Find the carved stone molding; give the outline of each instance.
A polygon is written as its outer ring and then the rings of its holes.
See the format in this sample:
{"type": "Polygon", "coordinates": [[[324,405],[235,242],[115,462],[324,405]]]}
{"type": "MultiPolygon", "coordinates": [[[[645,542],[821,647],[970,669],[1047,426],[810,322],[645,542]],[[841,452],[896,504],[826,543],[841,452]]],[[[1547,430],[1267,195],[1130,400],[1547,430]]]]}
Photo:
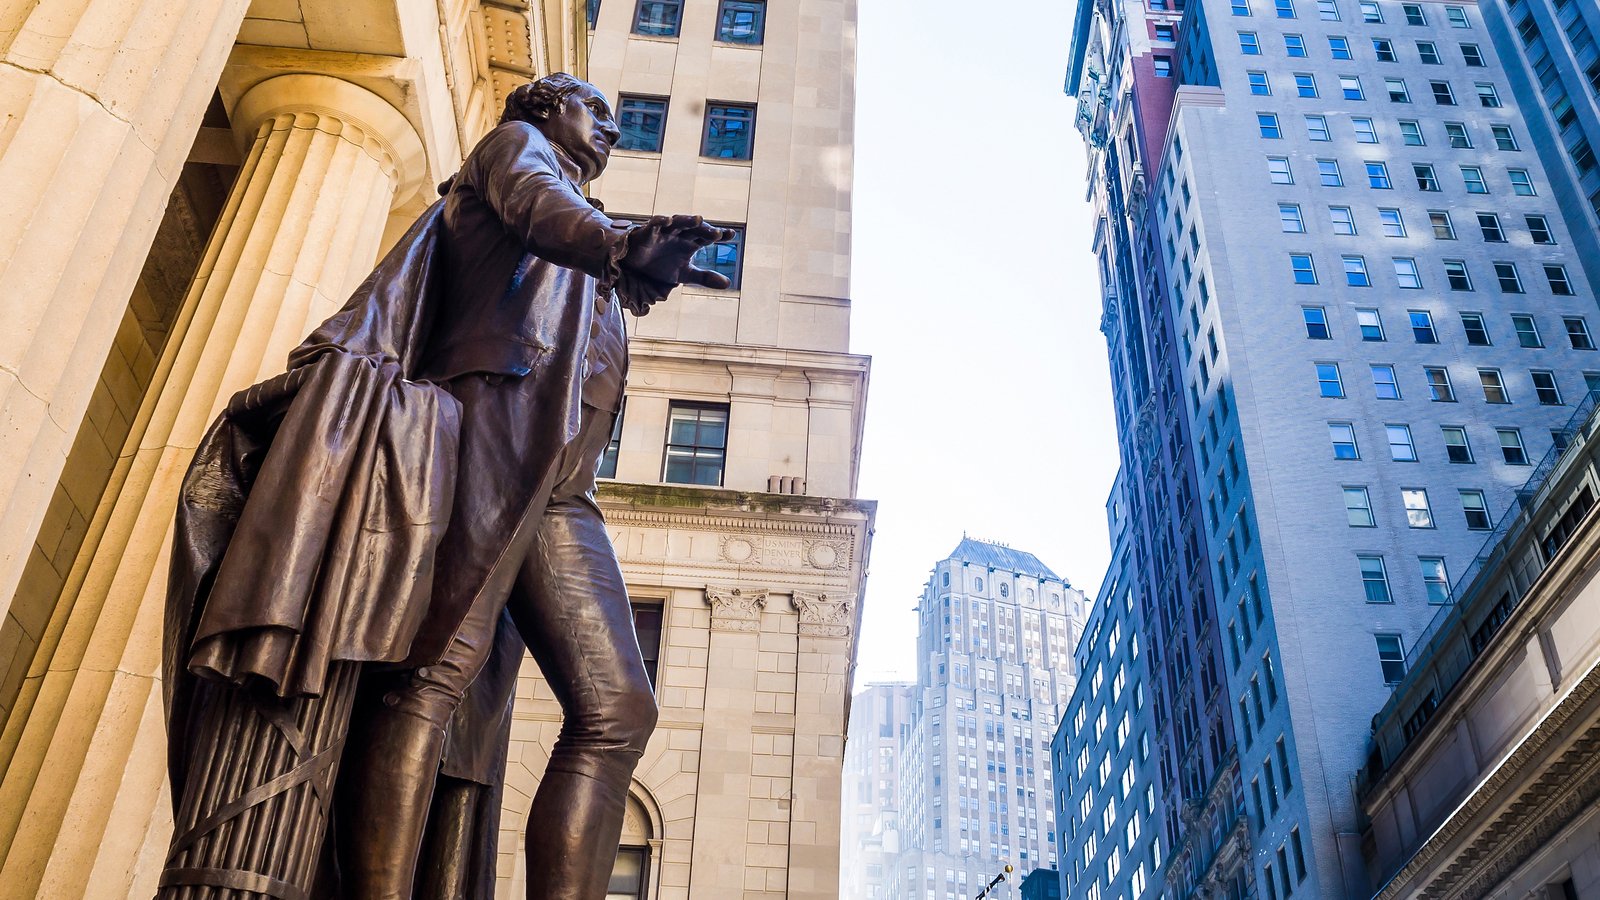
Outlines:
{"type": "Polygon", "coordinates": [[[712,630],[753,633],[759,631],[760,617],[769,592],[765,589],[751,590],[737,587],[726,588],[709,585],[705,588],[706,600],[712,608],[712,630]]]}
{"type": "Polygon", "coordinates": [[[792,604],[800,615],[799,633],[805,636],[843,638],[850,635],[852,622],[851,617],[855,595],[834,595],[794,591],[791,595],[792,604]]]}

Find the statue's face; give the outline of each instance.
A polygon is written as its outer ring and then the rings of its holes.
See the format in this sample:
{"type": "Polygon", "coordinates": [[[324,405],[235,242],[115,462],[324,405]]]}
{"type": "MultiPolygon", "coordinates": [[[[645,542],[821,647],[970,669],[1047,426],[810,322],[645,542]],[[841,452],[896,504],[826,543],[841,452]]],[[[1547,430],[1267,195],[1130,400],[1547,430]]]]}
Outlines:
{"type": "Polygon", "coordinates": [[[534,124],[551,142],[562,149],[580,167],[582,183],[593,180],[605,169],[612,148],[620,138],[620,132],[608,103],[596,89],[585,83],[564,97],[556,110],[545,119],[534,124]]]}

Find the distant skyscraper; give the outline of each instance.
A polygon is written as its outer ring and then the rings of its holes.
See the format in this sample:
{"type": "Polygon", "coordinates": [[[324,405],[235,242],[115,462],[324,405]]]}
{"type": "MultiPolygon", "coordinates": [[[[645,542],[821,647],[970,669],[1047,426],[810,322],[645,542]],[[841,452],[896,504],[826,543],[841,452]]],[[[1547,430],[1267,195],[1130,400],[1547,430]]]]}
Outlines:
{"type": "MultiPolygon", "coordinates": [[[[1592,239],[1593,219],[1568,220],[1567,175],[1549,176],[1519,107],[1524,101],[1476,2],[1368,0],[1200,0],[1082,2],[1067,89],[1079,97],[1078,123],[1088,145],[1102,295],[1133,544],[1125,570],[1149,670],[1164,895],[1370,897],[1361,861],[1361,814],[1349,785],[1365,758],[1368,729],[1415,644],[1533,463],[1564,442],[1573,404],[1600,384],[1593,330],[1600,316],[1581,258],[1592,239]]],[[[1139,798],[1112,799],[1099,766],[1090,766],[1067,793],[1099,797],[1086,816],[1069,801],[1064,824],[1097,835],[1093,858],[1062,859],[1072,898],[1095,898],[1126,882],[1126,839],[1117,858],[1107,851],[1107,822],[1127,823],[1139,798]]],[[[1099,735],[1090,759],[1102,759],[1111,737],[1099,735]]]]}
{"type": "Polygon", "coordinates": [[[852,699],[845,756],[842,788],[840,897],[855,900],[881,900],[888,897],[889,874],[899,847],[900,768],[901,748],[910,735],[916,685],[908,682],[870,684],[852,699]]]}
{"type": "Polygon", "coordinates": [[[972,897],[1008,862],[1020,877],[1034,869],[1056,866],[1055,827],[1049,747],[1061,709],[1071,694],[1076,669],[1071,658],[1087,612],[1084,596],[1030,553],[965,537],[948,558],[936,564],[918,606],[918,673],[914,722],[901,754],[900,853],[892,864],[890,897],[899,900],[961,900],[972,897]]]}

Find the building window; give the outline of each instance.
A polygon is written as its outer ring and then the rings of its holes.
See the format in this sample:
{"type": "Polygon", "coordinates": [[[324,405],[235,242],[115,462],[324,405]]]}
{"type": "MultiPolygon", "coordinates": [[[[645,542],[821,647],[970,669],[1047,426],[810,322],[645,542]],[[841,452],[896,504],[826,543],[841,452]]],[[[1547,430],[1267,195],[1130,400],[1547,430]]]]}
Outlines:
{"type": "Polygon", "coordinates": [[[1406,24],[1410,26],[1426,26],[1426,19],[1420,4],[1410,3],[1402,4],[1402,10],[1406,20],[1406,24]]]}
{"type": "Polygon", "coordinates": [[[1335,60],[1348,60],[1353,59],[1347,38],[1343,36],[1329,36],[1330,54],[1331,58],[1335,60]]]}
{"type": "Polygon", "coordinates": [[[1438,192],[1440,188],[1433,166],[1429,164],[1413,164],[1413,172],[1419,190],[1426,192],[1438,192]]]}
{"type": "Polygon", "coordinates": [[[1517,294],[1524,293],[1517,267],[1514,262],[1495,262],[1494,266],[1500,289],[1502,293],[1517,294]]]}
{"type": "Polygon", "coordinates": [[[1260,55],[1260,48],[1257,34],[1253,32],[1238,32],[1238,38],[1242,55],[1260,55]]]}
{"type": "Polygon", "coordinates": [[[676,37],[680,31],[683,4],[683,0],[638,0],[633,30],[635,34],[666,37],[676,37]]]}
{"type": "Polygon", "coordinates": [[[1379,208],[1378,212],[1382,231],[1386,237],[1402,238],[1406,236],[1406,231],[1401,210],[1394,208],[1379,208]]]}
{"type": "Polygon", "coordinates": [[[1290,254],[1291,264],[1295,284],[1314,285],[1317,281],[1312,257],[1308,254],[1290,254]]]}
{"type": "Polygon", "coordinates": [[[735,235],[726,241],[721,241],[707,246],[698,251],[693,258],[695,265],[721,273],[730,280],[730,290],[738,289],[741,285],[742,277],[742,254],[745,231],[744,225],[732,225],[720,224],[719,226],[733,231],[735,235]]]}
{"type": "Polygon", "coordinates": [[[1403,680],[1406,670],[1405,656],[1400,634],[1375,634],[1379,661],[1385,684],[1398,684],[1403,680]]]}
{"type": "Polygon", "coordinates": [[[1292,19],[1296,18],[1295,12],[1293,4],[1293,0],[1274,0],[1275,11],[1278,18],[1292,19]]]}
{"type": "Polygon", "coordinates": [[[1510,126],[1501,124],[1491,124],[1491,133],[1498,151],[1515,152],[1521,150],[1510,126]]]}
{"type": "Polygon", "coordinates": [[[1526,215],[1525,220],[1533,243],[1550,245],[1555,243],[1546,218],[1542,215],[1526,215]]]}
{"type": "Polygon", "coordinates": [[[1293,184],[1293,179],[1289,159],[1285,157],[1268,157],[1269,180],[1274,184],[1293,184]]]}
{"type": "Polygon", "coordinates": [[[1320,183],[1322,186],[1337,187],[1342,186],[1342,178],[1337,159],[1318,159],[1317,163],[1320,183]]]}
{"type": "Polygon", "coordinates": [[[1453,28],[1460,28],[1465,29],[1471,27],[1467,17],[1466,8],[1459,6],[1446,6],[1445,8],[1449,25],[1453,28]]]}
{"type": "Polygon", "coordinates": [[[1352,527],[1374,527],[1375,523],[1370,504],[1367,488],[1363,486],[1343,486],[1342,491],[1347,512],[1347,523],[1352,527]]]}
{"type": "Polygon", "coordinates": [[[1519,346],[1523,348],[1535,349],[1544,347],[1534,316],[1527,314],[1513,314],[1511,318],[1514,330],[1518,338],[1519,346]]]}
{"type": "Polygon", "coordinates": [[[1423,64],[1436,65],[1442,64],[1438,52],[1435,43],[1431,41],[1418,41],[1417,46],[1420,60],[1423,64]]]}
{"type": "Polygon", "coordinates": [[[1483,491],[1472,489],[1461,489],[1459,493],[1467,527],[1472,530],[1488,530],[1492,528],[1492,523],[1483,491]]]}
{"type": "Polygon", "coordinates": [[[1267,139],[1281,139],[1281,132],[1277,115],[1263,113],[1257,115],[1259,132],[1261,137],[1267,139]]]}
{"type": "Polygon", "coordinates": [[[1315,363],[1320,396],[1327,398],[1340,398],[1344,396],[1340,374],[1337,364],[1333,363],[1315,363]]]}
{"type": "Polygon", "coordinates": [[[1475,87],[1476,93],[1480,100],[1480,106],[1487,108],[1500,108],[1502,104],[1495,86],[1491,83],[1476,83],[1475,87]]]}
{"type": "Polygon", "coordinates": [[[1495,368],[1479,368],[1478,373],[1485,398],[1485,402],[1493,404],[1508,404],[1510,400],[1500,370],[1495,368]]]}
{"type": "Polygon", "coordinates": [[[1363,257],[1356,255],[1342,257],[1342,261],[1346,279],[1347,285],[1355,287],[1370,287],[1370,281],[1363,257]]]}
{"type": "Polygon", "coordinates": [[[1398,124],[1402,135],[1403,144],[1407,146],[1425,146],[1425,141],[1418,122],[1413,120],[1400,120],[1398,124]]]}
{"type": "Polygon", "coordinates": [[[1563,265],[1555,264],[1544,264],[1543,268],[1552,294],[1558,296],[1574,296],[1574,291],[1563,265]]]}
{"type": "Polygon", "coordinates": [[[1308,339],[1321,340],[1326,340],[1331,338],[1324,307],[1302,307],[1302,313],[1308,339]]]}
{"type": "Polygon", "coordinates": [[[1231,11],[1233,16],[1242,16],[1247,17],[1251,15],[1251,11],[1248,0],[1231,0],[1231,11]]]}
{"type": "Polygon", "coordinates": [[[1412,310],[1407,312],[1415,342],[1421,344],[1431,344],[1438,343],[1437,335],[1430,313],[1426,311],[1412,310]]]}
{"type": "Polygon", "coordinates": [[[1496,429],[1496,431],[1504,462],[1508,465],[1521,466],[1529,465],[1529,461],[1519,429],[1511,428],[1496,429]]]}
{"type": "Polygon", "coordinates": [[[1249,87],[1251,95],[1271,95],[1270,85],[1268,76],[1266,72],[1252,71],[1247,73],[1249,87]]]}
{"type": "Polygon", "coordinates": [[[657,600],[631,601],[632,613],[635,631],[645,667],[651,683],[654,688],[658,682],[659,661],[664,615],[664,602],[657,600]]]}
{"type": "Polygon", "coordinates": [[[1369,161],[1364,163],[1369,183],[1369,189],[1388,189],[1392,187],[1386,164],[1380,161],[1369,161]]]}
{"type": "Polygon", "coordinates": [[[1350,75],[1339,75],[1342,98],[1348,100],[1364,100],[1364,92],[1358,76],[1350,75]]]}
{"type": "Polygon", "coordinates": [[[1386,433],[1393,461],[1418,461],[1411,433],[1408,425],[1400,424],[1391,424],[1385,426],[1386,433]]]}
{"type": "Polygon", "coordinates": [[[1467,43],[1462,43],[1460,47],[1465,65],[1469,67],[1485,67],[1485,62],[1480,49],[1477,44],[1467,43]]]}
{"type": "Polygon", "coordinates": [[[1480,168],[1475,166],[1461,166],[1461,171],[1466,192],[1470,194],[1485,194],[1489,193],[1480,168]]]}
{"type": "Polygon", "coordinates": [[[1331,225],[1334,233],[1338,235],[1353,235],[1357,233],[1357,229],[1353,219],[1351,208],[1339,206],[1330,206],[1329,209],[1331,225]]]}
{"type": "Polygon", "coordinates": [[[1313,141],[1329,141],[1331,138],[1325,117],[1318,115],[1306,115],[1307,130],[1309,139],[1313,141]]]}
{"type": "Polygon", "coordinates": [[[1470,275],[1463,260],[1443,260],[1449,286],[1452,290],[1469,292],[1473,290],[1470,275]]]}
{"type": "Polygon", "coordinates": [[[1473,458],[1466,430],[1462,427],[1454,426],[1441,426],[1441,432],[1446,449],[1448,461],[1452,463],[1469,464],[1473,463],[1473,458]]]}
{"type": "Polygon", "coordinates": [[[1396,62],[1396,57],[1392,43],[1389,39],[1379,38],[1372,38],[1372,44],[1377,61],[1382,62],[1396,62]]]}
{"type": "Polygon", "coordinates": [[[1328,425],[1329,435],[1333,450],[1334,458],[1342,460],[1359,460],[1359,451],[1354,428],[1352,423],[1342,422],[1330,422],[1328,425]]]}
{"type": "Polygon", "coordinates": [[[1416,261],[1411,258],[1394,258],[1392,262],[1399,287],[1403,289],[1420,289],[1422,285],[1420,275],[1416,261]]]}
{"type": "Polygon", "coordinates": [[[1304,58],[1308,56],[1304,41],[1303,36],[1296,34],[1285,34],[1284,37],[1286,55],[1291,58],[1304,58]]]}
{"type": "Polygon", "coordinates": [[[1302,98],[1316,98],[1318,95],[1314,75],[1307,73],[1298,73],[1294,75],[1297,95],[1302,98]]]}
{"type": "Polygon", "coordinates": [[[1485,242],[1505,242],[1506,240],[1497,214],[1480,212],[1476,214],[1482,237],[1485,242]]]}
{"type": "Polygon", "coordinates": [[[1508,169],[1508,177],[1513,189],[1514,194],[1518,196],[1536,196],[1536,191],[1528,171],[1524,169],[1508,169]]]}
{"type": "Polygon", "coordinates": [[[1352,123],[1357,142],[1365,144],[1379,144],[1379,139],[1376,133],[1374,124],[1372,119],[1365,117],[1352,117],[1352,123]]]}
{"type": "Polygon", "coordinates": [[[649,847],[627,847],[618,847],[606,893],[606,900],[646,900],[649,847]]]}
{"type": "Polygon", "coordinates": [[[1530,374],[1540,405],[1562,405],[1558,386],[1553,372],[1546,370],[1532,370],[1530,374]]]}
{"type": "Polygon", "coordinates": [[[1165,55],[1157,55],[1153,57],[1154,67],[1154,72],[1157,77],[1168,78],[1172,77],[1172,57],[1165,55]]]}
{"type": "Polygon", "coordinates": [[[716,40],[721,42],[751,45],[763,44],[766,5],[764,0],[720,0],[716,40]]]}
{"type": "Polygon", "coordinates": [[[1478,313],[1461,313],[1461,319],[1467,342],[1470,346],[1488,346],[1492,344],[1482,314],[1478,313]]]}
{"type": "Polygon", "coordinates": [[[1370,368],[1373,379],[1376,399],[1383,400],[1397,400],[1401,399],[1400,391],[1398,387],[1393,365],[1371,364],[1370,368]]]}
{"type": "Polygon", "coordinates": [[[1405,510],[1408,526],[1412,528],[1433,528],[1434,524],[1426,490],[1419,488],[1401,488],[1403,506],[1405,510]]]}
{"type": "Polygon", "coordinates": [[[662,148],[664,123],[667,112],[667,99],[621,95],[619,105],[618,124],[622,135],[617,145],[618,149],[652,152],[660,152],[662,148]]]}
{"type": "Polygon", "coordinates": [[[1359,0],[1359,6],[1361,13],[1363,23],[1368,24],[1381,24],[1383,21],[1381,9],[1377,0],[1359,0]]]}
{"type": "Polygon", "coordinates": [[[1362,340],[1366,342],[1381,342],[1385,340],[1385,336],[1379,312],[1375,309],[1357,308],[1356,313],[1359,333],[1362,340]]]}
{"type": "Polygon", "coordinates": [[[610,437],[606,448],[600,460],[596,474],[600,478],[615,478],[620,451],[620,439],[622,431],[623,411],[619,411],[614,417],[610,437]]]}
{"type": "Polygon", "coordinates": [[[1300,206],[1296,204],[1279,203],[1281,230],[1286,233],[1305,233],[1305,228],[1300,206]]]}
{"type": "Polygon", "coordinates": [[[729,409],[727,405],[673,402],[670,407],[663,481],[671,483],[717,486],[722,485],[727,446],[729,409]]]}
{"type": "Polygon", "coordinates": [[[1455,402],[1452,385],[1450,381],[1447,369],[1440,367],[1423,367],[1429,385],[1431,402],[1455,402]]]}
{"type": "Polygon", "coordinates": [[[586,12],[588,28],[594,29],[597,20],[600,4],[600,0],[587,0],[587,7],[586,12]]]}
{"type": "Polygon", "coordinates": [[[1472,149],[1472,143],[1464,123],[1446,122],[1445,126],[1448,144],[1453,149],[1472,149]]]}
{"type": "Polygon", "coordinates": [[[721,104],[708,104],[701,151],[701,156],[713,158],[747,160],[752,158],[755,107],[747,105],[721,104]]]}
{"type": "Polygon", "coordinates": [[[1593,350],[1595,347],[1585,319],[1581,317],[1563,317],[1563,324],[1568,335],[1571,348],[1579,350],[1593,350]]]}
{"type": "Polygon", "coordinates": [[[1340,17],[1336,0],[1317,0],[1319,18],[1324,21],[1339,21],[1340,17]]]}

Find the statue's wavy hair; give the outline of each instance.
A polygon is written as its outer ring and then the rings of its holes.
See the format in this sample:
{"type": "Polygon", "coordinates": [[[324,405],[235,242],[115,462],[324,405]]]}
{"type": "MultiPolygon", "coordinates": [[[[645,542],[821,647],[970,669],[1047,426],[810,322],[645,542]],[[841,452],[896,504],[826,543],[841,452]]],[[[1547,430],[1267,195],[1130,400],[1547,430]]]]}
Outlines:
{"type": "Polygon", "coordinates": [[[537,122],[545,119],[556,110],[564,99],[583,85],[582,81],[567,73],[555,73],[517,87],[508,95],[500,124],[514,121],[537,122]]]}

